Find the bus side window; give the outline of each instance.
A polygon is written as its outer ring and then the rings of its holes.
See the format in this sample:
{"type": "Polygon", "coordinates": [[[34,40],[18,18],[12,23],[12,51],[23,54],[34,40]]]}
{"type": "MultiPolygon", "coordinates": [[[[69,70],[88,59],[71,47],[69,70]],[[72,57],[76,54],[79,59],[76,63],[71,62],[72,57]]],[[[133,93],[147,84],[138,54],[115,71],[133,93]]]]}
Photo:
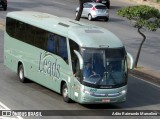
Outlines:
{"type": "Polygon", "coordinates": [[[80,70],[78,65],[79,65],[78,59],[75,53],[74,54],[74,50],[79,51],[79,45],[72,40],[69,40],[70,49],[71,59],[72,63],[71,61],[72,65],[72,70],[74,75],[77,76],[78,76],[79,73],[78,73],[80,70]]]}
{"type": "Polygon", "coordinates": [[[67,41],[65,37],[60,36],[59,39],[59,54],[66,62],[67,64],[68,62],[68,58],[67,45],[67,41]]]}
{"type": "Polygon", "coordinates": [[[26,24],[26,32],[25,30],[26,33],[25,38],[25,42],[32,45],[34,44],[35,31],[35,27],[34,27],[30,25],[26,24]]]}
{"type": "Polygon", "coordinates": [[[8,34],[12,37],[14,37],[16,24],[16,20],[11,18],[7,17],[6,22],[6,30],[8,34]]]}
{"type": "Polygon", "coordinates": [[[54,34],[52,33],[48,33],[47,46],[47,51],[52,53],[57,54],[56,48],[57,44],[57,42],[54,34]]]}
{"type": "Polygon", "coordinates": [[[25,24],[23,22],[17,21],[16,24],[15,34],[15,38],[22,41],[25,41],[25,24]]]}
{"type": "Polygon", "coordinates": [[[35,46],[39,48],[44,49],[46,48],[46,44],[47,32],[45,30],[37,28],[35,28],[35,33],[34,42],[34,46],[35,46]]]}

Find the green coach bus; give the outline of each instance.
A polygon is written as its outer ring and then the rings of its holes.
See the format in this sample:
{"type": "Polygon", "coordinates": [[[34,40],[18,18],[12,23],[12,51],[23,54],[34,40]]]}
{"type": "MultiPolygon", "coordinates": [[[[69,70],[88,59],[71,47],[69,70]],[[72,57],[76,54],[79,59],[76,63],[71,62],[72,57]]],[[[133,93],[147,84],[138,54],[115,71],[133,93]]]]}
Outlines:
{"type": "Polygon", "coordinates": [[[7,14],[6,19],[6,25],[4,37],[4,64],[10,69],[17,73],[19,78],[21,82],[25,82],[29,79],[54,91],[62,94],[63,98],[65,102],[69,102],[72,100],[82,104],[107,103],[111,103],[122,102],[126,101],[127,85],[128,72],[127,63],[127,54],[125,49],[121,41],[114,34],[107,30],[103,28],[96,26],[87,24],[66,18],[59,17],[45,13],[26,11],[21,11],[19,12],[11,12],[7,14]]]}

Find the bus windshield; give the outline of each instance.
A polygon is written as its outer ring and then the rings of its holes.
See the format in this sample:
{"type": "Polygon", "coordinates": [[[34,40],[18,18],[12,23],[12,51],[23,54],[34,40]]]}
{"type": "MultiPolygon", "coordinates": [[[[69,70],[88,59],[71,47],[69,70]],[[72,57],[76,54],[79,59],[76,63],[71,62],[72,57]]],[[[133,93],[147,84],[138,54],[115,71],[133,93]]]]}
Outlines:
{"type": "Polygon", "coordinates": [[[84,62],[83,71],[82,69],[82,74],[83,80],[82,78],[82,83],[87,86],[97,88],[115,88],[120,87],[127,84],[127,71],[126,54],[124,46],[123,48],[111,49],[110,48],[104,49],[97,49],[85,48],[81,48],[81,52],[84,62]]]}

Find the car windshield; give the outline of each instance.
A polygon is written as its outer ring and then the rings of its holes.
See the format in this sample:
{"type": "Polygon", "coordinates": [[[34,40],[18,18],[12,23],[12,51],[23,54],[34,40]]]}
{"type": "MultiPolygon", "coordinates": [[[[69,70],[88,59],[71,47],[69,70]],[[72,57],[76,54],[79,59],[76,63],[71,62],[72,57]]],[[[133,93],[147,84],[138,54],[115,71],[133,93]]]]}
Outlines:
{"type": "Polygon", "coordinates": [[[107,48],[109,49],[94,49],[82,48],[82,50],[81,51],[84,62],[84,64],[82,72],[82,78],[83,76],[82,83],[85,85],[90,87],[105,88],[112,88],[121,86],[126,84],[127,67],[126,58],[126,53],[124,48],[113,49],[107,48]]]}

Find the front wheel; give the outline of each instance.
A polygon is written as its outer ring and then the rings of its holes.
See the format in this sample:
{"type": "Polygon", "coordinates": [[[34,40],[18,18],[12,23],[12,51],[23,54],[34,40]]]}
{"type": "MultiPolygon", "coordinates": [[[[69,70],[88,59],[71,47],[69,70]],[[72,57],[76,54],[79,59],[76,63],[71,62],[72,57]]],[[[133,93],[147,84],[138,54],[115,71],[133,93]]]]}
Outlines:
{"type": "Polygon", "coordinates": [[[68,97],[68,88],[66,82],[62,87],[62,92],[63,100],[68,103],[72,100],[68,97]]]}
{"type": "Polygon", "coordinates": [[[26,81],[26,78],[24,76],[24,69],[22,63],[18,68],[18,74],[19,80],[23,83],[27,82],[26,81]]]}

